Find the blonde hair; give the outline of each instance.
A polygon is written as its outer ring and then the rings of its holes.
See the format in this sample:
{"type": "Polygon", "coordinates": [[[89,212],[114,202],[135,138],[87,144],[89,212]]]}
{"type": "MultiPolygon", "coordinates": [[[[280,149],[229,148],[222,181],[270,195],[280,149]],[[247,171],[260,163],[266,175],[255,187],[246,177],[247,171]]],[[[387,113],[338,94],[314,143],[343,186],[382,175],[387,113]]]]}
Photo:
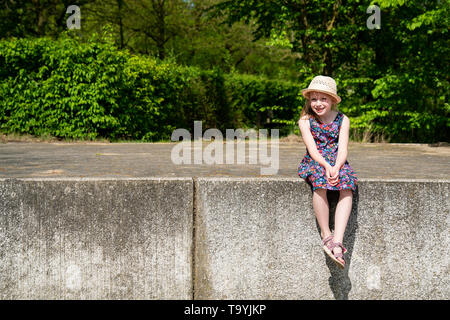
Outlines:
{"type": "MultiPolygon", "coordinates": [[[[303,107],[300,116],[300,118],[302,118],[306,116],[308,119],[312,117],[316,118],[316,114],[313,111],[311,107],[310,94],[314,92],[311,92],[306,99],[305,105],[303,107]]],[[[332,100],[331,109],[335,111],[339,111],[337,104],[337,103],[333,97],[332,96],[325,93],[322,93],[330,97],[331,102],[332,100]]]]}

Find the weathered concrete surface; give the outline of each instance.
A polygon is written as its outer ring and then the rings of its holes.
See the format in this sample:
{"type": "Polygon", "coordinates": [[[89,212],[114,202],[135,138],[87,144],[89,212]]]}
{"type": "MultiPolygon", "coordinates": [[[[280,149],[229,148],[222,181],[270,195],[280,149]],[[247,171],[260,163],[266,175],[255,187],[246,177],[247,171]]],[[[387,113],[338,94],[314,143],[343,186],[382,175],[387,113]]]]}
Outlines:
{"type": "Polygon", "coordinates": [[[191,178],[157,179],[37,179],[6,179],[0,180],[0,299],[192,299],[192,283],[191,279],[193,190],[191,178]]]}
{"type": "MultiPolygon", "coordinates": [[[[171,151],[178,143],[120,143],[116,144],[96,143],[6,143],[0,145],[0,178],[57,177],[190,177],[222,176],[241,177],[261,177],[261,168],[269,167],[258,160],[258,164],[250,164],[248,142],[246,147],[244,164],[220,164],[210,165],[205,163],[199,164],[174,164],[171,160],[171,151]]],[[[383,179],[448,179],[450,175],[450,147],[431,147],[425,144],[350,143],[348,159],[359,178],[368,179],[374,178],[383,179]]],[[[279,142],[279,169],[275,177],[297,177],[297,168],[306,151],[304,143],[285,143],[279,142]]],[[[203,152],[209,143],[204,141],[203,152]]],[[[261,148],[265,142],[261,142],[261,148]]]]}
{"type": "MultiPolygon", "coordinates": [[[[358,174],[359,184],[344,242],[348,250],[348,267],[342,272],[323,253],[311,203],[311,189],[297,175],[296,169],[306,150],[302,143],[280,143],[280,168],[276,176],[260,176],[261,164],[249,164],[247,151],[245,164],[200,165],[174,165],[171,160],[171,150],[177,143],[139,144],[0,143],[0,299],[191,299],[408,299],[450,299],[449,266],[449,206],[450,148],[413,144],[350,144],[348,160],[358,174]]],[[[333,211],[336,193],[330,193],[333,211]]]]}
{"type": "MultiPolygon", "coordinates": [[[[320,237],[312,207],[312,193],[306,183],[290,178],[259,179],[255,178],[198,178],[196,182],[195,253],[195,274],[194,279],[195,299],[450,299],[449,266],[450,243],[449,232],[449,181],[361,181],[353,200],[353,206],[343,245],[348,249],[346,270],[340,271],[322,250],[320,237]]],[[[333,213],[338,194],[334,193],[329,195],[333,213]]]]}

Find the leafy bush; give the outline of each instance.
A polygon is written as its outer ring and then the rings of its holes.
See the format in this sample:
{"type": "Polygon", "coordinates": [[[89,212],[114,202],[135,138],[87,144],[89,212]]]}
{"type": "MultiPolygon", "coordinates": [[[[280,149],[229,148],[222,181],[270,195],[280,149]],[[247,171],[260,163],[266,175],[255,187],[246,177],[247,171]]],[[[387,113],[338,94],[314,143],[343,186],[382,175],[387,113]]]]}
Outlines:
{"type": "MultiPolygon", "coordinates": [[[[7,133],[25,133],[37,136],[49,135],[60,138],[81,139],[105,138],[110,140],[127,139],[146,141],[170,140],[172,131],[177,128],[185,128],[193,132],[194,120],[202,120],[202,129],[217,128],[223,132],[229,128],[279,128],[281,136],[298,132],[297,121],[304,102],[300,90],[308,85],[311,78],[306,78],[300,83],[269,79],[259,76],[232,73],[226,74],[219,68],[204,70],[193,67],[179,66],[170,59],[162,61],[150,57],[133,55],[126,51],[119,51],[108,37],[93,38],[86,42],[64,36],[57,40],[43,38],[33,39],[13,39],[0,41],[0,131],[7,133]]],[[[352,135],[354,139],[364,134],[374,137],[382,137],[393,142],[431,142],[448,140],[449,114],[450,108],[447,102],[449,85],[447,78],[439,76],[441,71],[433,68],[434,64],[425,65],[414,74],[406,73],[410,68],[407,63],[420,64],[412,58],[396,69],[381,75],[353,78],[341,72],[336,78],[340,95],[343,99],[338,108],[351,118],[352,135]]],[[[427,59],[437,59],[438,55],[427,59]]]]}
{"type": "Polygon", "coordinates": [[[228,74],[226,81],[227,91],[230,98],[230,106],[235,112],[239,116],[236,120],[240,127],[273,128],[280,128],[280,135],[286,135],[294,130],[302,107],[302,98],[299,94],[301,85],[287,81],[275,80],[271,80],[261,77],[250,75],[228,74]]]}
{"type": "Polygon", "coordinates": [[[125,51],[119,51],[107,38],[95,39],[83,44],[66,36],[56,41],[44,38],[36,39],[17,39],[0,41],[0,129],[4,132],[26,133],[38,136],[46,134],[61,138],[84,139],[107,138],[112,140],[125,139],[148,141],[169,139],[174,128],[192,128],[195,120],[202,120],[204,129],[215,128],[224,131],[228,128],[263,126],[268,115],[272,118],[291,119],[294,111],[297,87],[292,84],[246,76],[226,75],[219,69],[207,70],[179,66],[171,61],[158,61],[150,57],[134,56],[125,51]],[[277,105],[285,106],[271,113],[270,108],[277,105]]]}
{"type": "Polygon", "coordinates": [[[27,133],[39,136],[46,133],[59,138],[92,139],[99,137],[114,139],[122,138],[141,139],[145,141],[156,140],[168,136],[173,127],[164,121],[173,105],[166,97],[179,86],[176,81],[181,79],[173,74],[178,70],[165,63],[157,63],[153,59],[133,56],[126,52],[119,51],[108,41],[91,41],[85,44],[70,38],[64,38],[57,41],[42,38],[0,41],[0,129],[5,132],[27,133]]]}

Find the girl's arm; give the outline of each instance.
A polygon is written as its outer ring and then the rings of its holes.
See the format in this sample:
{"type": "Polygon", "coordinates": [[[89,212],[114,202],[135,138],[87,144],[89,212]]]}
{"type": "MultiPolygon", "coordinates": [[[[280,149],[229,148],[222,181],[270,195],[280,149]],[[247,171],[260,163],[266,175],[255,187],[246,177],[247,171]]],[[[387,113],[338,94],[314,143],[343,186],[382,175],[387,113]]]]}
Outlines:
{"type": "Polygon", "coordinates": [[[308,117],[304,117],[299,119],[298,124],[301,132],[302,138],[312,159],[319,163],[319,164],[325,168],[330,165],[322,156],[319,152],[317,148],[313,137],[310,131],[310,126],[308,117]]]}
{"type": "Polygon", "coordinates": [[[335,168],[336,167],[340,169],[345,163],[347,159],[348,151],[349,130],[350,126],[350,121],[348,117],[344,115],[340,130],[338,142],[338,152],[335,164],[335,168]]]}

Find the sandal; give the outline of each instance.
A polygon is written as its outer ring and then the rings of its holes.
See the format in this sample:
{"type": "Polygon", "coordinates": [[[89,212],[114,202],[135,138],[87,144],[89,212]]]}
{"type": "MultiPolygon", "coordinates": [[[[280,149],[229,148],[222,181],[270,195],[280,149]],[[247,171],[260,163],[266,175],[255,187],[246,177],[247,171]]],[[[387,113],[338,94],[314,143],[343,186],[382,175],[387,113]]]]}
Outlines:
{"type": "Polygon", "coordinates": [[[323,240],[324,247],[323,245],[324,250],[327,254],[341,269],[345,269],[345,262],[343,254],[347,252],[347,249],[339,242],[335,243],[332,239],[334,237],[330,236],[323,240]],[[342,252],[336,253],[333,252],[333,249],[337,247],[340,247],[342,250],[342,252]],[[344,262],[342,262],[337,258],[341,258],[344,262]]]}
{"type": "Polygon", "coordinates": [[[327,251],[328,249],[329,242],[332,241],[333,237],[334,237],[333,232],[331,235],[323,239],[322,242],[324,250],[327,251]]]}
{"type": "Polygon", "coordinates": [[[344,269],[345,267],[345,260],[343,254],[344,254],[348,251],[347,250],[340,242],[336,242],[335,245],[335,247],[340,247],[342,250],[342,252],[336,253],[333,252],[335,259],[333,259],[338,265],[341,269],[344,269]],[[343,262],[342,262],[336,258],[341,258],[343,262]]]}
{"type": "Polygon", "coordinates": [[[333,233],[331,235],[323,239],[322,242],[324,251],[331,257],[332,253],[332,249],[334,248],[334,242],[332,241],[334,236],[333,233]]]}

